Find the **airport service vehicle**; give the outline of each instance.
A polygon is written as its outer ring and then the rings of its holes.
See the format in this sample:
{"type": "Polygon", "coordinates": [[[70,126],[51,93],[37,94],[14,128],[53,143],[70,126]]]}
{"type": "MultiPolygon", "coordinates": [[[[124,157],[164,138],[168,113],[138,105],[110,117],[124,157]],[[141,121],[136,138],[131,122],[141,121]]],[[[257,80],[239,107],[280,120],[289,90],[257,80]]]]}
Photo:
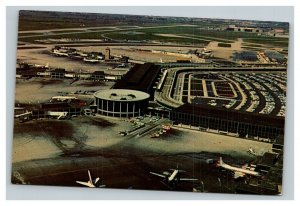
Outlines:
{"type": "Polygon", "coordinates": [[[156,173],[154,172],[150,172],[150,174],[163,178],[165,182],[169,185],[173,185],[174,186],[180,182],[183,181],[196,181],[199,179],[189,178],[183,178],[182,179],[181,174],[187,171],[181,170],[179,169],[177,163],[177,168],[175,169],[169,169],[169,171],[164,171],[163,174],[156,173]]]}
{"type": "Polygon", "coordinates": [[[237,178],[245,177],[247,175],[252,176],[259,177],[261,176],[259,172],[246,168],[240,168],[232,166],[229,165],[223,162],[222,157],[220,157],[220,158],[217,162],[217,167],[221,167],[234,173],[234,179],[239,179],[237,178]]]}
{"type": "Polygon", "coordinates": [[[49,68],[49,63],[45,64],[47,65],[34,64],[33,66],[36,68],[49,68]]]}
{"type": "Polygon", "coordinates": [[[94,179],[92,179],[89,169],[88,172],[89,180],[88,182],[76,181],[76,183],[92,188],[103,188],[107,186],[105,185],[101,185],[99,184],[100,178],[98,177],[94,179]]]}
{"type": "Polygon", "coordinates": [[[73,96],[53,96],[50,101],[52,102],[53,100],[60,101],[72,100],[76,100],[77,98],[73,96]]]}

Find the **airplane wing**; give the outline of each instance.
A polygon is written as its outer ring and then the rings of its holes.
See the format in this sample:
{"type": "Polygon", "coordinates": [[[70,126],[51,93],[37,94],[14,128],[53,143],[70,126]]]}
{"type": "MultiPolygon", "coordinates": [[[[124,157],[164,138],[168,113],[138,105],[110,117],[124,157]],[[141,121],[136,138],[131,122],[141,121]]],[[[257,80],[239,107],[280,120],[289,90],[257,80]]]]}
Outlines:
{"type": "Polygon", "coordinates": [[[76,181],[76,183],[89,187],[96,187],[94,185],[89,182],[86,182],[76,181]]]}
{"type": "Polygon", "coordinates": [[[89,181],[92,183],[93,182],[91,176],[89,169],[88,171],[89,181]]]}
{"type": "Polygon", "coordinates": [[[164,178],[166,178],[166,176],[164,175],[152,172],[150,172],[150,174],[164,178]]]}
{"type": "Polygon", "coordinates": [[[234,172],[234,179],[241,178],[239,177],[243,177],[246,175],[244,173],[238,172],[234,172]]]}
{"type": "Polygon", "coordinates": [[[94,182],[94,184],[97,184],[100,179],[101,178],[97,177],[94,182]]]}
{"type": "Polygon", "coordinates": [[[175,169],[168,169],[171,171],[178,170],[178,172],[183,173],[187,172],[185,170],[175,169]]]}
{"type": "Polygon", "coordinates": [[[198,179],[190,178],[180,178],[180,181],[198,181],[198,179]]]}

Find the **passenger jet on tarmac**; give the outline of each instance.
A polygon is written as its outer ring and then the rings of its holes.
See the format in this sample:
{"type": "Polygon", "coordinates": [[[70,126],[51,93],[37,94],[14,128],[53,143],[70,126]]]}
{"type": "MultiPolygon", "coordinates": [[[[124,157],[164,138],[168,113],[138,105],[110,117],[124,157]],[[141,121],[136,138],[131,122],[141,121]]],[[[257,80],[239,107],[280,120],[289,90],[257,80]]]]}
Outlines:
{"type": "Polygon", "coordinates": [[[99,182],[100,178],[98,177],[93,180],[91,176],[89,169],[88,171],[89,181],[87,182],[76,181],[76,183],[89,187],[94,188],[98,187],[96,188],[103,188],[107,186],[105,185],[99,185],[99,182]]]}
{"type": "Polygon", "coordinates": [[[168,185],[171,184],[174,186],[180,182],[181,181],[196,181],[199,179],[189,178],[180,178],[181,174],[185,172],[184,170],[179,170],[178,167],[178,163],[176,169],[171,169],[168,171],[164,171],[163,174],[159,174],[154,172],[150,172],[150,174],[163,178],[164,178],[164,180],[168,185]]]}
{"type": "Polygon", "coordinates": [[[234,174],[234,179],[235,179],[246,176],[247,175],[259,177],[261,176],[259,172],[249,169],[234,167],[235,166],[231,166],[223,162],[222,157],[220,157],[220,158],[217,162],[217,167],[221,167],[225,169],[233,172],[234,174]]]}

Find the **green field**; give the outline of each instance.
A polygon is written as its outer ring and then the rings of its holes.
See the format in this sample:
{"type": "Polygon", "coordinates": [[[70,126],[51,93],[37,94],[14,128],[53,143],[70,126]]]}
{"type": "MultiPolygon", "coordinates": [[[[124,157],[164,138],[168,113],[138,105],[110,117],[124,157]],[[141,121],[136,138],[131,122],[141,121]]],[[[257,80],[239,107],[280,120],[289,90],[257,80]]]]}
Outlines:
{"type": "Polygon", "coordinates": [[[58,33],[62,33],[73,32],[83,32],[86,30],[63,30],[59,31],[51,31],[51,33],[56,33],[54,34],[58,33]]]}
{"type": "Polygon", "coordinates": [[[43,35],[43,33],[35,32],[31,32],[29,33],[18,33],[19,38],[20,37],[24,37],[34,35],[43,35]]]}
{"type": "Polygon", "coordinates": [[[54,39],[66,38],[75,39],[102,39],[101,32],[85,32],[83,33],[73,33],[69,34],[53,35],[46,35],[34,37],[29,37],[23,36],[25,37],[19,37],[19,40],[22,41],[34,43],[35,40],[40,40],[53,38],[54,39]]]}
{"type": "Polygon", "coordinates": [[[60,31],[56,31],[46,32],[39,31],[41,32],[34,32],[18,33],[19,38],[20,37],[23,37],[37,35],[51,35],[51,33],[54,34],[64,33],[73,32],[84,32],[84,30],[64,30],[60,31]]]}
{"type": "Polygon", "coordinates": [[[76,32],[74,33],[57,35],[53,34],[45,35],[37,37],[25,37],[30,34],[33,35],[37,33],[22,34],[19,36],[19,40],[30,42],[34,42],[34,40],[38,40],[51,38],[88,39],[102,39],[105,37],[115,40],[124,41],[148,41],[169,42],[181,44],[196,45],[207,45],[211,41],[217,41],[221,43],[231,43],[235,41],[239,38],[243,38],[245,43],[251,43],[262,44],[270,46],[287,47],[288,45],[288,38],[279,38],[273,37],[259,36],[255,33],[224,31],[208,30],[204,30],[202,26],[196,25],[187,26],[181,25],[183,26],[166,25],[170,27],[153,28],[147,27],[143,28],[139,28],[125,27],[120,30],[106,30],[96,29],[92,31],[83,32],[78,30],[64,31],[58,31],[54,33],[58,33],[76,32]],[[160,35],[175,35],[180,37],[175,37],[159,36],[160,35]]]}
{"type": "Polygon", "coordinates": [[[182,35],[191,35],[205,37],[214,38],[218,38],[228,40],[237,40],[237,38],[253,37],[257,37],[257,34],[251,33],[234,32],[226,31],[206,30],[202,29],[202,27],[196,26],[179,26],[177,27],[154,28],[148,28],[140,30],[141,31],[149,33],[173,34],[182,35]]]}
{"type": "Polygon", "coordinates": [[[280,47],[288,47],[288,38],[282,38],[266,37],[258,37],[256,38],[243,38],[244,42],[253,43],[262,44],[271,46],[280,47]]]}
{"type": "MultiPolygon", "coordinates": [[[[199,29],[202,27],[196,26],[179,26],[175,27],[151,28],[133,29],[129,31],[143,32],[143,34],[139,34],[135,35],[129,34],[124,33],[124,31],[120,32],[121,31],[113,31],[105,34],[106,37],[111,38],[117,40],[125,40],[123,39],[132,40],[148,40],[165,41],[169,39],[172,41],[176,41],[180,40],[183,43],[188,43],[192,44],[196,42],[197,43],[204,43],[206,44],[211,41],[219,41],[225,43],[231,43],[235,40],[241,36],[236,34],[238,33],[231,32],[231,33],[224,31],[217,31],[205,30],[199,29]],[[178,37],[173,37],[159,36],[159,34],[163,34],[167,35],[168,34],[173,35],[182,36],[182,38],[178,37]],[[234,33],[234,35],[230,34],[234,33]]],[[[256,35],[251,34],[250,37],[255,37],[256,35]]],[[[249,37],[248,33],[246,36],[249,37]]]]}
{"type": "Polygon", "coordinates": [[[206,45],[210,42],[210,40],[200,39],[196,39],[188,37],[189,38],[172,37],[160,36],[153,34],[155,33],[151,33],[145,32],[147,33],[138,34],[132,35],[134,34],[129,34],[118,32],[111,32],[113,33],[105,34],[106,37],[116,40],[120,40],[139,41],[145,41],[143,40],[151,41],[170,42],[174,43],[183,44],[192,44],[197,45],[201,44],[206,45]]]}

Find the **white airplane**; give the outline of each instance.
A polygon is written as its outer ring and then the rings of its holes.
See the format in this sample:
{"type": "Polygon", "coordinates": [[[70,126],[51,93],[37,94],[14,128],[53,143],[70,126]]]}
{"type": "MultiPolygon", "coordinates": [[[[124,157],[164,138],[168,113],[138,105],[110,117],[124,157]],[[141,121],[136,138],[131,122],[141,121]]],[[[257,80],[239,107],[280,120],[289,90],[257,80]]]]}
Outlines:
{"type": "Polygon", "coordinates": [[[68,57],[69,55],[69,54],[65,52],[61,52],[60,50],[57,50],[55,49],[51,52],[57,56],[64,56],[68,57]]]}
{"type": "Polygon", "coordinates": [[[76,183],[92,188],[97,188],[95,187],[102,188],[106,187],[106,185],[98,185],[98,184],[100,180],[100,178],[98,177],[93,180],[91,176],[89,169],[88,172],[89,180],[88,182],[76,181],[76,183]]]}
{"type": "Polygon", "coordinates": [[[220,158],[217,162],[217,167],[221,167],[227,170],[232,171],[234,175],[234,179],[240,178],[241,177],[245,177],[247,175],[259,177],[261,176],[259,172],[246,168],[240,168],[232,166],[229,165],[223,162],[222,157],[220,157],[220,158]]]}
{"type": "Polygon", "coordinates": [[[173,183],[177,183],[181,181],[196,181],[199,179],[189,178],[181,178],[180,175],[186,171],[182,170],[179,170],[178,167],[178,163],[176,169],[171,169],[168,171],[164,171],[163,174],[156,173],[154,172],[150,172],[150,174],[163,178],[168,184],[173,183]]]}
{"type": "Polygon", "coordinates": [[[46,114],[52,117],[56,117],[57,119],[61,119],[66,118],[66,117],[68,114],[68,112],[57,112],[50,111],[46,112],[46,114]]]}
{"type": "Polygon", "coordinates": [[[93,63],[97,63],[100,61],[97,59],[92,59],[84,58],[83,60],[84,62],[93,63]]]}

